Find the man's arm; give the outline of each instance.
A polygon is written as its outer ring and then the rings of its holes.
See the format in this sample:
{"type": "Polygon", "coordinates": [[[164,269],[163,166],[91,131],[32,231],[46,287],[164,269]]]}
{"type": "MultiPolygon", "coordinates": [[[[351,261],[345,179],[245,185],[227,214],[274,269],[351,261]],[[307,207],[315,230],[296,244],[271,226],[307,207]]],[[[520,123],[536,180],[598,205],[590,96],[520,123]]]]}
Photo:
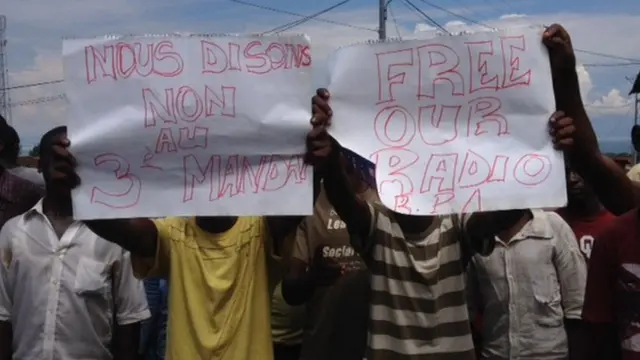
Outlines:
{"type": "Polygon", "coordinates": [[[13,335],[11,319],[12,299],[12,292],[9,277],[8,269],[12,261],[13,255],[11,251],[10,238],[8,235],[8,226],[4,226],[0,232],[0,360],[12,360],[12,355],[13,335]]]}
{"type": "Polygon", "coordinates": [[[352,187],[347,174],[343,166],[338,159],[339,145],[336,143],[333,150],[335,154],[332,155],[327,164],[327,169],[324,180],[324,186],[327,198],[342,221],[346,223],[351,238],[352,244],[363,257],[365,255],[361,252],[370,247],[366,243],[369,239],[373,226],[373,218],[370,206],[367,202],[359,198],[356,192],[352,187]]]}
{"type": "Polygon", "coordinates": [[[602,154],[597,146],[597,139],[581,98],[577,72],[573,71],[567,71],[561,76],[554,76],[554,91],[557,109],[564,112],[566,116],[573,119],[580,143],[595,144],[579,151],[570,151],[566,153],[571,166],[592,188],[605,208],[614,214],[619,215],[628,211],[640,204],[640,186],[632,182],[626,175],[625,171],[611,159],[602,154]]]}
{"type": "Polygon", "coordinates": [[[140,356],[138,352],[140,341],[140,322],[123,325],[116,325],[114,330],[113,341],[113,358],[120,360],[139,360],[140,356]]]}
{"type": "Polygon", "coordinates": [[[482,346],[482,329],[478,327],[477,321],[478,315],[481,311],[482,306],[476,267],[473,258],[469,262],[466,274],[467,286],[467,301],[469,313],[469,317],[471,324],[472,337],[476,353],[476,357],[480,358],[482,346]]]}
{"type": "MultiPolygon", "coordinates": [[[[615,252],[615,243],[619,237],[624,236],[614,227],[609,227],[595,240],[589,262],[589,269],[582,316],[585,324],[585,360],[620,359],[620,344],[618,336],[618,330],[615,324],[615,291],[617,263],[615,252]]],[[[613,219],[612,225],[615,225],[622,218],[613,219]]]]}
{"type": "Polygon", "coordinates": [[[158,231],[153,221],[149,219],[117,219],[115,220],[93,220],[85,221],[85,224],[95,233],[102,238],[119,245],[136,256],[143,258],[155,258],[158,244],[158,231]]]}
{"type": "Polygon", "coordinates": [[[302,221],[296,232],[296,236],[288,266],[287,272],[282,283],[282,295],[285,301],[290,305],[294,306],[306,303],[313,295],[315,288],[314,284],[307,270],[310,264],[311,254],[309,250],[307,232],[307,226],[306,221],[302,221]]]}
{"type": "Polygon", "coordinates": [[[115,317],[116,322],[114,332],[113,343],[114,359],[133,360],[138,358],[138,351],[140,343],[140,322],[151,317],[145,293],[143,282],[135,278],[133,274],[131,260],[128,252],[123,251],[119,261],[114,265],[113,272],[113,284],[116,316],[115,317]]]}
{"type": "Polygon", "coordinates": [[[582,359],[583,344],[582,331],[583,328],[581,318],[587,274],[586,260],[580,251],[574,233],[567,223],[557,214],[552,212],[547,212],[556,240],[553,256],[553,260],[556,270],[560,287],[562,304],[564,312],[564,322],[568,338],[570,359],[582,359]]]}

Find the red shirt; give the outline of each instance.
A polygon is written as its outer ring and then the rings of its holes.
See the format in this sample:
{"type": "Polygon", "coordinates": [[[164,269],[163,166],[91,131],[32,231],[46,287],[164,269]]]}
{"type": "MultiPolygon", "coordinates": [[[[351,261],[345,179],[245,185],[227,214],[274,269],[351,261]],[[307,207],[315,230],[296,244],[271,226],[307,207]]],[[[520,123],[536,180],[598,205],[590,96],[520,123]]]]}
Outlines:
{"type": "Polygon", "coordinates": [[[622,360],[640,360],[640,215],[637,209],[611,220],[608,228],[603,230],[594,245],[590,261],[585,298],[583,309],[583,319],[593,323],[607,323],[617,325],[621,340],[622,360]]]}
{"type": "Polygon", "coordinates": [[[598,238],[600,233],[616,216],[604,209],[597,214],[589,218],[572,216],[564,209],[559,209],[557,212],[568,224],[571,227],[575,234],[580,250],[587,260],[589,260],[593,249],[594,239],[598,238]]]}

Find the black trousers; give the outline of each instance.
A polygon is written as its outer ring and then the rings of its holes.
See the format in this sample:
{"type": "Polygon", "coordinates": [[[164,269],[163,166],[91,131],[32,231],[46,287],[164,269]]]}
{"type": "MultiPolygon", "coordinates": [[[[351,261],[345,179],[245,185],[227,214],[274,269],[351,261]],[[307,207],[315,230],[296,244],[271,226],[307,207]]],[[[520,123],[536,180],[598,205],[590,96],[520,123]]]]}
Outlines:
{"type": "Polygon", "coordinates": [[[301,344],[297,344],[291,345],[287,344],[273,343],[274,355],[274,360],[298,360],[300,355],[301,344]]]}

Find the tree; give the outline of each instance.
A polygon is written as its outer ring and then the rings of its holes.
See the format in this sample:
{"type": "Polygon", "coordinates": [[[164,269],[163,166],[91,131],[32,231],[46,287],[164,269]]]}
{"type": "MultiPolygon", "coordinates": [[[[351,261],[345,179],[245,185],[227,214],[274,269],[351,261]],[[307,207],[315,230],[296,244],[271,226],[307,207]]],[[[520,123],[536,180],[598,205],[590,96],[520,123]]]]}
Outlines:
{"type": "Polygon", "coordinates": [[[39,157],[40,152],[39,145],[36,145],[30,150],[28,155],[31,157],[39,157]]]}

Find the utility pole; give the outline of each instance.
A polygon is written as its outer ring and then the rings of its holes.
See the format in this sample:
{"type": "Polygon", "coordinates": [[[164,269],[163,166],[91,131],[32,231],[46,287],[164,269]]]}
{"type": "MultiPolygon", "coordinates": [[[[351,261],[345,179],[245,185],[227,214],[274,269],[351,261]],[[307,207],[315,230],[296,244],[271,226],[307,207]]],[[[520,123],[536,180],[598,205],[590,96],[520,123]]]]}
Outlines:
{"type": "MultiPolygon", "coordinates": [[[[633,84],[628,96],[634,96],[633,107],[634,105],[634,126],[639,125],[640,117],[639,119],[640,113],[639,115],[640,109],[640,71],[635,79],[635,80],[631,78],[627,77],[627,79],[633,84]]],[[[638,164],[639,155],[635,148],[633,150],[633,165],[638,164]]]]}
{"type": "MultiPolygon", "coordinates": [[[[638,125],[639,120],[639,116],[640,98],[638,92],[633,95],[635,96],[634,103],[634,125],[638,125]]],[[[638,164],[638,159],[639,155],[637,151],[636,152],[634,147],[633,156],[633,165],[638,164]]]]}
{"type": "Polygon", "coordinates": [[[386,40],[387,37],[386,34],[387,8],[388,4],[391,0],[379,0],[379,26],[378,30],[379,40],[386,40]]]}
{"type": "Polygon", "coordinates": [[[7,21],[5,15],[0,15],[0,113],[6,120],[8,124],[12,125],[11,118],[11,109],[9,93],[10,90],[8,90],[9,84],[8,71],[6,66],[7,60],[7,54],[6,50],[7,44],[5,33],[7,26],[7,21]]]}

